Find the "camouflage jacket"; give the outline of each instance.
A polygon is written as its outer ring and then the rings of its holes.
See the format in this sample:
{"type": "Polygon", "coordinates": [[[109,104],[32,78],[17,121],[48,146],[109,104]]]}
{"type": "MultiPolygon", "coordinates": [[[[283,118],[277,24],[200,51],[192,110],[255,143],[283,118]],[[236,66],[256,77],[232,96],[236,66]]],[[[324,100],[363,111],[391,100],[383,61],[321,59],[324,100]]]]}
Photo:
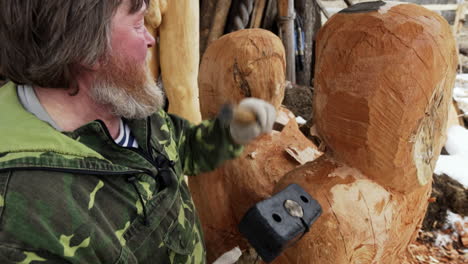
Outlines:
{"type": "Polygon", "coordinates": [[[9,83],[0,88],[0,215],[0,263],[38,264],[43,263],[197,263],[205,263],[205,250],[200,225],[183,175],[192,175],[215,168],[223,161],[239,154],[242,147],[231,142],[228,130],[215,120],[193,126],[184,120],[161,111],[144,120],[126,120],[138,142],[141,149],[124,148],[114,143],[103,123],[99,120],[89,123],[72,132],[59,132],[24,109],[17,98],[15,83],[9,83]]]}

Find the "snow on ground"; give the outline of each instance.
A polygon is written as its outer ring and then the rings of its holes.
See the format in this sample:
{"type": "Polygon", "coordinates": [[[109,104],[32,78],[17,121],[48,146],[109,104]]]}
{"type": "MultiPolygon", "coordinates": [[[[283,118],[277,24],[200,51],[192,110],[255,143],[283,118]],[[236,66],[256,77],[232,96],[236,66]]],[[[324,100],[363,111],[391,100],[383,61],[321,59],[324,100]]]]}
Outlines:
{"type": "Polygon", "coordinates": [[[455,179],[465,186],[465,188],[468,188],[468,130],[463,127],[459,126],[453,126],[448,129],[447,140],[445,146],[446,150],[451,155],[440,155],[436,165],[435,172],[438,175],[445,174],[455,179]]]}
{"type": "Polygon", "coordinates": [[[453,92],[453,97],[456,102],[457,102],[458,106],[465,114],[465,116],[468,116],[468,74],[458,74],[456,78],[455,86],[453,92]]]}
{"type": "MultiPolygon", "coordinates": [[[[450,155],[440,155],[436,165],[435,172],[438,175],[445,174],[455,179],[465,186],[465,188],[468,188],[468,130],[461,126],[453,126],[448,129],[447,140],[445,146],[445,148],[450,155]]],[[[468,74],[457,74],[456,79],[453,96],[454,100],[456,101],[458,106],[467,117],[468,115],[468,74]]]]}
{"type": "MultiPolygon", "coordinates": [[[[439,231],[435,232],[436,237],[434,245],[441,247],[442,246],[446,247],[449,244],[453,242],[451,241],[457,240],[461,237],[466,236],[466,232],[468,232],[468,228],[464,227],[468,225],[468,217],[461,217],[460,215],[453,213],[449,210],[447,210],[447,217],[446,222],[443,228],[445,230],[452,230],[452,233],[446,233],[439,231]]],[[[462,250],[466,253],[464,254],[468,253],[468,249],[466,248],[462,250]]]]}

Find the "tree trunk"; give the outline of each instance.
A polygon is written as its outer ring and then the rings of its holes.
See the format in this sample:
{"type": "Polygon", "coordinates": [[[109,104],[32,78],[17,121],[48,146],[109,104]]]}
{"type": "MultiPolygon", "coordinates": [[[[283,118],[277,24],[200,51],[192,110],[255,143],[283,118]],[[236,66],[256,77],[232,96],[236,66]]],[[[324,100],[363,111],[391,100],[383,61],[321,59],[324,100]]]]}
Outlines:
{"type": "Polygon", "coordinates": [[[321,26],[321,22],[320,9],[316,1],[312,0],[295,0],[295,6],[296,12],[298,19],[302,21],[302,29],[304,33],[304,47],[303,64],[303,68],[301,69],[296,68],[296,83],[300,85],[312,86],[313,73],[314,69],[314,56],[313,43],[315,40],[315,36],[321,26]]]}
{"type": "Polygon", "coordinates": [[[160,27],[160,60],[161,72],[166,94],[169,100],[169,112],[173,113],[185,118],[194,123],[200,122],[201,118],[198,94],[198,87],[197,83],[199,62],[199,5],[198,1],[188,0],[180,0],[176,1],[168,1],[167,5],[167,9],[162,18],[162,23],[160,27]]]}

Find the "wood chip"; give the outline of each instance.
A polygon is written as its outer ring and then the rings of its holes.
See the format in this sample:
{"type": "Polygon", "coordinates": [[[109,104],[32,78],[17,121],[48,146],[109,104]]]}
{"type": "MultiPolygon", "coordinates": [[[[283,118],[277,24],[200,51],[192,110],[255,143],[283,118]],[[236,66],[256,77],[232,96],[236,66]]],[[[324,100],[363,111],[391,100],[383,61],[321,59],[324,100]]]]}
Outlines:
{"type": "Polygon", "coordinates": [[[292,146],[288,146],[290,147],[285,148],[285,151],[292,157],[300,164],[302,165],[306,163],[314,160],[324,153],[309,147],[305,149],[301,150],[299,148],[292,146]]]}
{"type": "Polygon", "coordinates": [[[468,248],[468,233],[466,233],[461,237],[461,241],[464,247],[467,248],[468,248]]]}

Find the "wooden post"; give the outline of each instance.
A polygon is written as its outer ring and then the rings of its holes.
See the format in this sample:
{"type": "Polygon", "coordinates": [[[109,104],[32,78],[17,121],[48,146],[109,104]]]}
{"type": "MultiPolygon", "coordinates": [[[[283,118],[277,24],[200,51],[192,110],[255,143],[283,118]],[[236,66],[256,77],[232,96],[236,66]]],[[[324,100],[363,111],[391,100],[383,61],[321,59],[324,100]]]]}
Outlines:
{"type": "Polygon", "coordinates": [[[223,35],[229,11],[232,1],[233,0],[218,0],[217,4],[216,5],[215,14],[212,22],[207,44],[207,46],[213,41],[217,39],[221,36],[223,35]]]}
{"type": "Polygon", "coordinates": [[[300,21],[302,31],[304,36],[303,41],[303,54],[300,58],[302,61],[303,69],[296,69],[296,83],[300,85],[312,86],[313,73],[314,69],[314,56],[313,43],[317,32],[321,26],[321,17],[320,10],[316,1],[302,0],[295,0],[295,7],[297,14],[297,16],[301,18],[300,21]]]}
{"type": "Polygon", "coordinates": [[[198,80],[199,54],[199,2],[191,0],[180,0],[176,1],[168,1],[166,12],[163,14],[162,23],[160,27],[160,63],[162,76],[166,94],[169,100],[169,112],[176,114],[185,118],[193,123],[199,123],[201,120],[200,108],[198,96],[198,80]]]}
{"type": "MultiPolygon", "coordinates": [[[[452,28],[452,31],[455,38],[456,39],[461,26],[463,26],[463,22],[465,14],[465,4],[458,4],[454,21],[452,28]]],[[[457,48],[458,60],[458,64],[459,70],[458,68],[459,73],[463,73],[463,66],[459,52],[459,47],[457,42],[456,50],[457,48]]]]}
{"type": "Polygon", "coordinates": [[[200,11],[200,55],[203,55],[204,51],[205,51],[208,44],[208,39],[210,34],[212,22],[215,15],[215,11],[217,0],[203,0],[201,4],[200,11]]]}
{"type": "Polygon", "coordinates": [[[278,0],[278,14],[280,35],[286,50],[286,59],[287,63],[286,74],[286,79],[291,82],[295,84],[295,58],[294,35],[294,0],[278,0]]]}
{"type": "Polygon", "coordinates": [[[459,30],[463,23],[465,12],[465,4],[458,4],[456,11],[456,13],[452,30],[455,37],[457,36],[459,30]]]}
{"type": "Polygon", "coordinates": [[[262,19],[266,4],[266,0],[257,0],[255,3],[255,4],[249,27],[252,28],[259,28],[261,24],[262,19]]]}

